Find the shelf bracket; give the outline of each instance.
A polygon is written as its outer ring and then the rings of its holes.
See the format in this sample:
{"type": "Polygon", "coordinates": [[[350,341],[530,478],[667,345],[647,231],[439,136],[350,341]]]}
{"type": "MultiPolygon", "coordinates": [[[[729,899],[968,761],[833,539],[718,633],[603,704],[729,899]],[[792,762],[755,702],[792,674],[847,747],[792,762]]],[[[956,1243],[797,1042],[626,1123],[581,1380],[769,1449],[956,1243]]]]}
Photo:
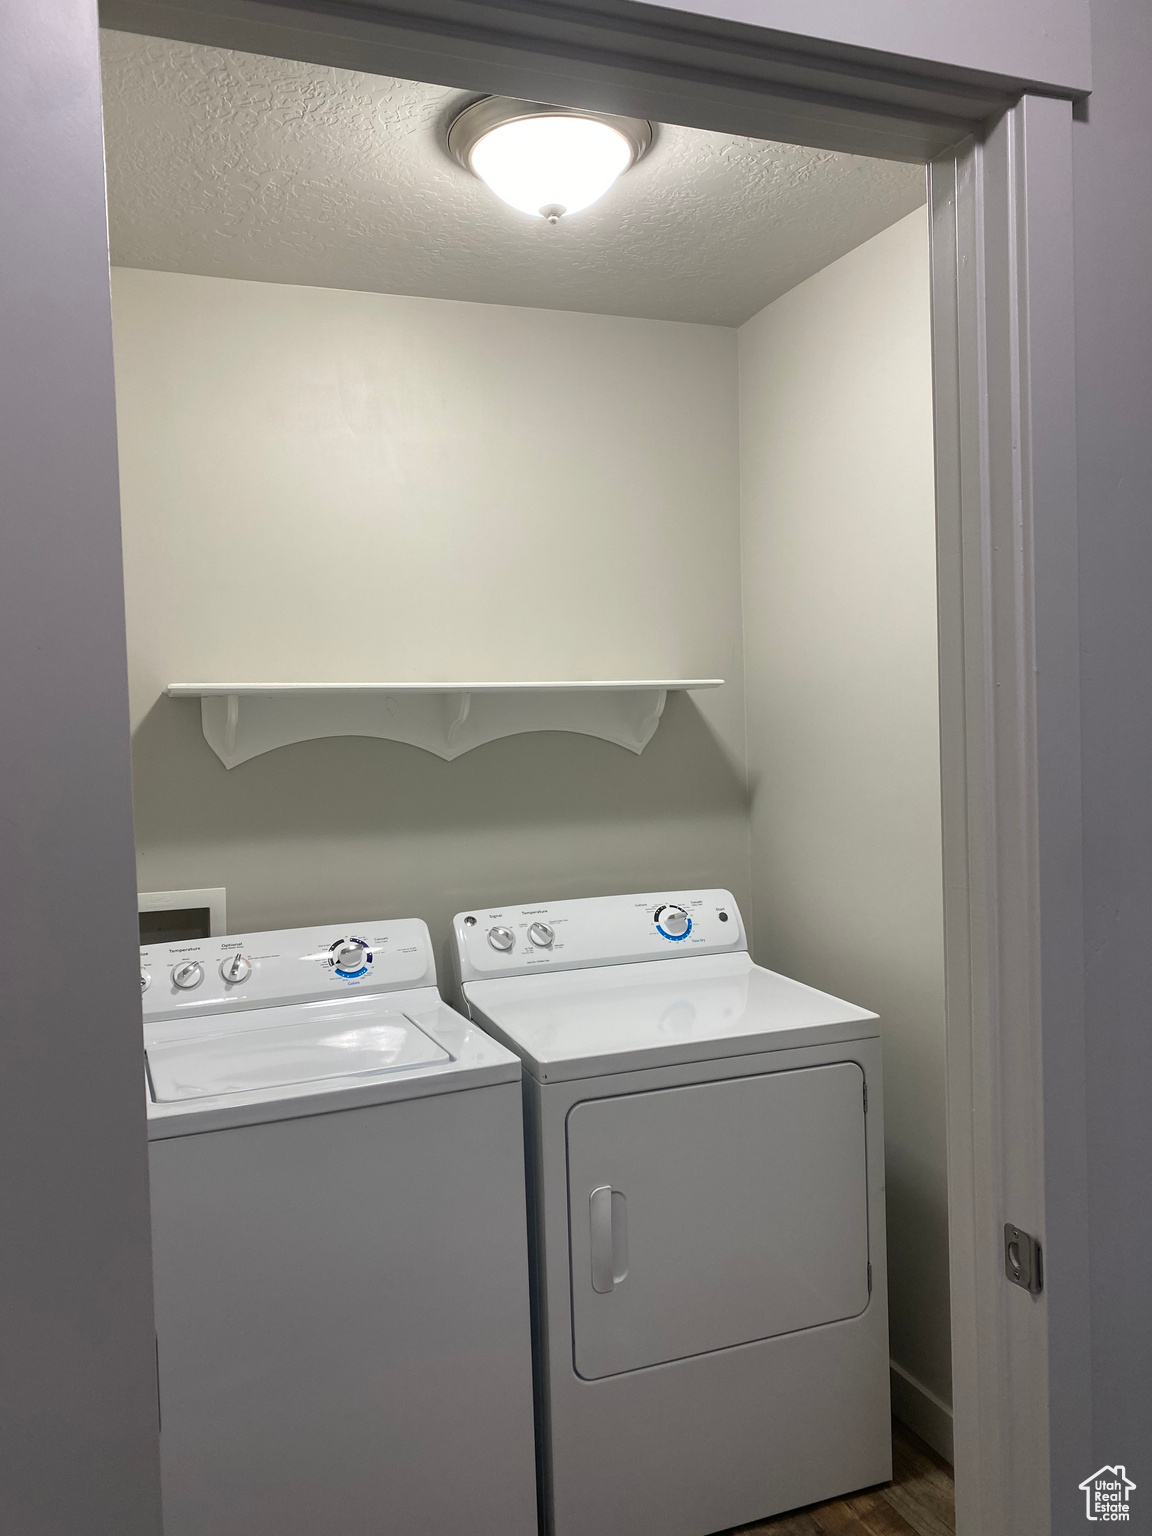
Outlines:
{"type": "Polygon", "coordinates": [[[226,713],[224,725],[222,742],[224,757],[230,758],[235,756],[236,742],[239,720],[239,694],[232,693],[226,696],[226,713]]]}
{"type": "MultiPolygon", "coordinates": [[[[468,719],[471,710],[472,696],[470,692],[465,691],[460,693],[456,698],[456,706],[455,713],[450,715],[447,727],[445,745],[449,750],[455,745],[468,719]]],[[[445,696],[446,705],[450,705],[454,696],[450,694],[445,696]]]]}

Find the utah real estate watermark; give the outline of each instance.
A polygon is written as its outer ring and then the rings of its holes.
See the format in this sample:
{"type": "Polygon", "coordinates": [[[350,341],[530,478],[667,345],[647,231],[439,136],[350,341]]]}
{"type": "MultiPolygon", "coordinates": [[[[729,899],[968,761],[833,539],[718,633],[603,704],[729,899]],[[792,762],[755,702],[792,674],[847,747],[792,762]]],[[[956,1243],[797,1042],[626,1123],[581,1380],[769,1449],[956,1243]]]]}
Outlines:
{"type": "Polygon", "coordinates": [[[1085,1495],[1086,1507],[1086,1518],[1091,1521],[1126,1522],[1130,1520],[1130,1495],[1137,1485],[1128,1477],[1124,1465],[1105,1465],[1078,1485],[1085,1495]]]}

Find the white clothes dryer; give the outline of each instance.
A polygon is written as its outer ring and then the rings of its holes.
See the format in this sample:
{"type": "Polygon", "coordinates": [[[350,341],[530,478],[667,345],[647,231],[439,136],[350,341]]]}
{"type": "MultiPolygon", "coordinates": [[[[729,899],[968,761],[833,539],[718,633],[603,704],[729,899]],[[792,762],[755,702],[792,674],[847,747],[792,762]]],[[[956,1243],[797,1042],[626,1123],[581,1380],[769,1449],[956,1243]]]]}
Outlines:
{"type": "Polygon", "coordinates": [[[543,1500],[551,1536],[702,1536],[883,1481],[891,1476],[880,1050],[876,1015],[754,965],[738,908],[729,892],[714,890],[538,903],[458,914],[453,925],[463,1006],[524,1062],[543,1500]]]}
{"type": "Polygon", "coordinates": [[[421,920],[389,920],[172,943],[141,949],[160,1405],[163,1509],[165,1536],[461,1536],[536,1536],[537,1516],[519,1060],[440,1000],[428,930],[421,920]]]}

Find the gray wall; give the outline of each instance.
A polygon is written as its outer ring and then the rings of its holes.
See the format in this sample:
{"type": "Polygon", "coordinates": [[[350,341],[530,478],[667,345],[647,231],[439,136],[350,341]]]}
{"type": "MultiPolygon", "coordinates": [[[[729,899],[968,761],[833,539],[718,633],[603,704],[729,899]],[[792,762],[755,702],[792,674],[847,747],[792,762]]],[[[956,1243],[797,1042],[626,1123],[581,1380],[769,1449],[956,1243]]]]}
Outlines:
{"type": "Polygon", "coordinates": [[[1095,0],[1092,7],[1096,86],[1086,121],[1075,126],[1077,400],[1080,522],[1089,1167],[1091,1216],[1094,1461],[1123,1462],[1139,1486],[1133,1496],[1133,1529],[1152,1530],[1152,1201],[1152,727],[1152,82],[1152,10],[1145,0],[1095,0]]]}
{"type": "Polygon", "coordinates": [[[742,562],[756,956],[761,962],[875,1010],[882,1019],[891,1336],[896,1410],[946,1455],[952,1453],[943,943],[931,347],[927,217],[922,208],[807,280],[744,325],[740,332],[742,562]]]}
{"type": "Polygon", "coordinates": [[[83,0],[22,3],[0,5],[0,429],[3,499],[0,509],[0,1041],[0,1530],[15,1536],[147,1536],[159,1530],[154,1347],[129,775],[127,704],[95,7],[83,0]]]}

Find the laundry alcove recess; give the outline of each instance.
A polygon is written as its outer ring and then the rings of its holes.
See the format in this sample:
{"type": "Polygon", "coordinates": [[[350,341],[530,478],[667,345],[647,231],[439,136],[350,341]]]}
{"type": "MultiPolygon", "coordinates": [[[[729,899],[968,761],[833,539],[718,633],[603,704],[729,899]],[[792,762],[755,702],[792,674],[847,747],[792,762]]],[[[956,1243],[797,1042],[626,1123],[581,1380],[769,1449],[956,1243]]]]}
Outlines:
{"type": "Polygon", "coordinates": [[[165,691],[171,698],[200,698],[204,737],[227,769],[284,745],[320,738],[353,735],[394,740],[422,748],[448,761],[499,737],[538,731],[567,731],[596,736],[640,754],[658,727],[669,692],[721,687],[723,679],[600,680],[596,681],[366,684],[301,684],[171,683],[165,691]]]}

